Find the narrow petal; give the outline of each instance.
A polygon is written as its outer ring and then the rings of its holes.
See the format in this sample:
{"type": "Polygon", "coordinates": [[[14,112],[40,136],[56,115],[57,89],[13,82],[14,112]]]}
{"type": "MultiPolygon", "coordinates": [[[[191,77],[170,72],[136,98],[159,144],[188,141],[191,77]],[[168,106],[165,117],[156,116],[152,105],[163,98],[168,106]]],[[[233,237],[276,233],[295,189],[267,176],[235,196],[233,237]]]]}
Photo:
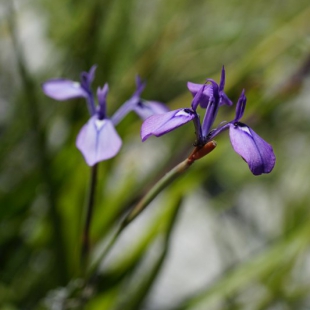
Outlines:
{"type": "Polygon", "coordinates": [[[141,119],[144,120],[151,116],[151,115],[158,114],[162,114],[168,112],[169,110],[164,104],[159,102],[153,101],[140,101],[136,106],[134,109],[134,110],[141,119]]]}
{"type": "Polygon", "coordinates": [[[224,90],[225,82],[225,70],[224,66],[222,67],[221,76],[219,88],[219,91],[223,91],[224,90]]]}
{"type": "Polygon", "coordinates": [[[42,87],[45,94],[50,97],[56,100],[66,100],[74,98],[82,97],[86,97],[88,96],[87,92],[83,89],[80,83],[69,80],[63,79],[51,79],[42,84],[42,87]]]}
{"type": "MultiPolygon", "coordinates": [[[[209,102],[211,97],[212,97],[213,93],[212,85],[208,84],[204,87],[203,93],[200,99],[200,106],[203,108],[207,108],[209,102]]],[[[198,84],[190,82],[189,83],[188,81],[187,86],[193,97],[197,96],[196,95],[204,84],[198,84]]]]}
{"type": "Polygon", "coordinates": [[[136,77],[136,90],[133,96],[137,96],[139,97],[145,88],[146,84],[146,82],[142,80],[140,76],[138,74],[136,77]]]}
{"type": "Polygon", "coordinates": [[[206,84],[203,84],[199,90],[194,97],[192,101],[191,106],[194,111],[196,111],[199,104],[201,102],[204,95],[203,96],[203,92],[206,86],[206,84]]]}
{"type": "Polygon", "coordinates": [[[154,115],[146,119],[142,125],[141,130],[141,136],[143,142],[152,135],[158,137],[167,133],[187,123],[195,118],[197,114],[193,110],[189,109],[180,109],[161,114],[154,115]]]}
{"type": "Polygon", "coordinates": [[[213,94],[211,98],[210,102],[206,110],[204,118],[202,125],[202,133],[203,137],[207,137],[214,122],[218,112],[219,106],[219,101],[220,97],[219,96],[218,87],[217,83],[210,79],[208,81],[212,83],[213,94]]]}
{"type": "Polygon", "coordinates": [[[230,124],[230,131],[229,129],[231,143],[236,153],[238,153],[247,163],[250,169],[254,175],[258,175],[271,172],[275,164],[276,159],[273,150],[272,146],[265,141],[250,128],[244,124],[240,123],[236,123],[234,124],[230,124]]]}
{"type": "Polygon", "coordinates": [[[97,95],[99,107],[98,108],[98,118],[102,120],[102,119],[106,118],[106,99],[109,89],[108,84],[106,83],[103,88],[98,87],[97,91],[97,95]]]}
{"type": "Polygon", "coordinates": [[[80,76],[82,86],[86,91],[91,92],[91,85],[95,77],[95,72],[97,67],[98,66],[94,65],[90,68],[89,72],[82,72],[80,76]]]}
{"type": "Polygon", "coordinates": [[[245,95],[245,91],[244,88],[240,96],[236,105],[236,113],[234,122],[238,122],[242,117],[243,116],[246,105],[246,103],[247,99],[245,95]]]}
{"type": "Polygon", "coordinates": [[[119,152],[122,142],[112,123],[110,119],[99,120],[95,114],[84,126],[83,126],[79,133],[77,137],[76,144],[77,148],[81,151],[88,165],[91,166],[99,162],[113,157],[119,152]]]}

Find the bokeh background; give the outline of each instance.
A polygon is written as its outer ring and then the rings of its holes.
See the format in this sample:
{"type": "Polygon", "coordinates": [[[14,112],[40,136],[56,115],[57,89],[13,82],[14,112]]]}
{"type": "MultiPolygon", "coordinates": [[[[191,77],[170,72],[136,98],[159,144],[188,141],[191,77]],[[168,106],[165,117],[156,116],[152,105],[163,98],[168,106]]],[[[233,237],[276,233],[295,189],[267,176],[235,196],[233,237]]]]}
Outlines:
{"type": "MultiPolygon", "coordinates": [[[[236,309],[310,309],[310,187],[309,183],[310,167],[309,151],[310,135],[310,5],[308,0],[219,1],[157,0],[1,0],[0,5],[0,290],[0,307],[5,310],[26,309],[121,309],[173,310],[236,309]],[[188,173],[163,192],[124,232],[107,258],[102,263],[96,285],[87,291],[82,289],[79,252],[84,209],[87,198],[90,172],[75,145],[76,135],[89,116],[83,99],[57,102],[43,95],[40,84],[53,76],[78,80],[81,71],[87,71],[94,64],[98,65],[93,89],[109,82],[108,110],[109,116],[134,93],[136,73],[148,82],[142,98],[164,102],[172,109],[190,106],[191,96],[186,87],[186,81],[201,83],[207,78],[219,79],[222,64],[226,69],[226,93],[235,103],[244,87],[249,100],[243,120],[274,147],[277,163],[272,174],[255,177],[231,147],[227,132],[217,138],[218,146],[213,152],[193,165],[188,173]]],[[[115,158],[100,164],[95,208],[91,231],[93,260],[99,256],[107,240],[123,214],[162,176],[191,152],[195,134],[191,123],[165,136],[141,143],[139,135],[141,120],[132,113],[116,127],[123,140],[122,150],[115,158]]],[[[222,108],[216,123],[234,118],[234,108],[222,108]]]]}

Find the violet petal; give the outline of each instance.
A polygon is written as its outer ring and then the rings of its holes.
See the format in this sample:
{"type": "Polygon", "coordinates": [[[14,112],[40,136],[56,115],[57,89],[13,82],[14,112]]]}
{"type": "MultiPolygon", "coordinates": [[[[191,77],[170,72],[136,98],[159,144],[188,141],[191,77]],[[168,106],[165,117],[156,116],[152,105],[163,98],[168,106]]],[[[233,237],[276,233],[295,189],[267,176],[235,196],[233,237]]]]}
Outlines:
{"type": "Polygon", "coordinates": [[[100,120],[95,115],[83,126],[79,133],[77,137],[76,144],[77,148],[81,151],[88,165],[91,166],[101,161],[114,157],[119,151],[122,144],[121,138],[120,138],[113,125],[112,121],[108,119],[100,120]]]}
{"type": "Polygon", "coordinates": [[[153,101],[146,101],[142,100],[144,101],[140,101],[140,103],[135,106],[134,109],[135,112],[143,121],[152,115],[157,114],[162,114],[168,112],[169,110],[164,104],[159,102],[153,101]]]}
{"type": "Polygon", "coordinates": [[[75,82],[70,80],[62,79],[51,79],[42,84],[42,87],[45,94],[50,97],[56,100],[66,100],[81,97],[87,97],[88,95],[86,91],[84,90],[79,82],[75,82]]]}
{"type": "Polygon", "coordinates": [[[97,114],[98,114],[98,118],[102,120],[102,119],[106,118],[106,99],[109,89],[108,85],[106,82],[103,88],[98,87],[97,91],[98,105],[99,103],[97,114]]]}
{"type": "Polygon", "coordinates": [[[178,109],[162,114],[153,115],[146,119],[142,125],[141,130],[141,136],[143,142],[152,135],[158,137],[167,133],[185,124],[194,119],[197,114],[191,109],[178,109]]]}
{"type": "Polygon", "coordinates": [[[245,95],[245,91],[244,88],[240,96],[236,105],[236,113],[234,122],[238,122],[242,117],[244,113],[246,105],[246,103],[247,99],[245,95]]]}
{"type": "MultiPolygon", "coordinates": [[[[203,108],[207,108],[208,104],[210,99],[213,95],[212,85],[208,84],[204,87],[203,93],[200,99],[200,106],[203,108]]],[[[204,84],[198,84],[190,82],[187,82],[187,86],[193,97],[196,95],[204,84]]]]}
{"type": "Polygon", "coordinates": [[[230,139],[231,143],[236,153],[238,153],[247,163],[250,169],[254,175],[258,175],[271,172],[275,164],[276,159],[273,150],[272,146],[265,141],[258,135],[249,127],[242,123],[236,123],[234,124],[230,124],[230,131],[229,129],[230,139]]]}

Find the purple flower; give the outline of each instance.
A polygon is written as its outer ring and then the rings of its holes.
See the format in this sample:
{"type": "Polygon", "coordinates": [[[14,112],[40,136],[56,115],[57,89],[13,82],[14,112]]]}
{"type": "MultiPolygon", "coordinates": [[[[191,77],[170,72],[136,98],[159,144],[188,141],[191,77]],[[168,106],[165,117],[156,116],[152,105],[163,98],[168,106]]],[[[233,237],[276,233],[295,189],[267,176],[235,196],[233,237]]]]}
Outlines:
{"type": "Polygon", "coordinates": [[[65,100],[73,98],[82,97],[86,98],[91,117],[87,123],[81,129],[77,137],[76,144],[77,148],[81,151],[88,165],[91,166],[101,161],[114,157],[119,151],[122,144],[121,139],[115,129],[113,123],[106,115],[106,99],[108,91],[108,86],[106,83],[103,88],[98,88],[97,93],[98,103],[98,107],[95,106],[93,95],[91,88],[91,84],[93,80],[96,67],[94,65],[88,73],[84,71],[81,75],[81,83],[63,79],[53,79],[46,82],[42,85],[44,93],[50,97],[59,100],[65,100]]]}
{"type": "Polygon", "coordinates": [[[141,137],[143,142],[152,135],[158,137],[163,135],[193,120],[196,130],[197,140],[201,139],[201,128],[198,114],[196,112],[197,107],[202,97],[203,92],[205,88],[204,84],[196,94],[193,100],[190,108],[184,108],[175,110],[165,113],[151,116],[144,121],[141,128],[141,137]]]}
{"type": "Polygon", "coordinates": [[[89,72],[82,72],[80,78],[80,82],[64,79],[59,78],[57,79],[51,79],[41,85],[45,94],[53,99],[61,101],[76,98],[83,97],[86,99],[89,111],[91,115],[95,114],[96,110],[93,96],[91,88],[91,84],[94,79],[95,74],[96,66],[92,66],[89,72]]]}
{"type": "Polygon", "coordinates": [[[264,140],[249,127],[243,123],[239,122],[242,117],[243,116],[246,104],[246,97],[243,89],[241,96],[240,96],[236,106],[236,114],[234,120],[213,131],[209,134],[208,140],[212,140],[216,136],[224,130],[229,129],[230,140],[234,150],[246,161],[250,169],[254,175],[259,175],[265,173],[270,173],[274,167],[276,159],[272,146],[264,140]]]}
{"type": "MultiPolygon", "coordinates": [[[[218,87],[219,102],[219,106],[223,105],[227,105],[231,106],[233,104],[232,102],[224,92],[225,80],[225,70],[224,65],[222,68],[220,84],[218,87]]],[[[213,90],[213,82],[212,84],[206,85],[201,99],[200,106],[203,108],[207,108],[213,96],[214,91],[213,90]]],[[[201,87],[203,85],[190,82],[187,82],[187,87],[194,97],[201,87]]],[[[212,81],[214,82],[212,79],[208,79],[208,81],[212,81]]]]}
{"type": "Polygon", "coordinates": [[[227,123],[219,128],[212,130],[211,129],[217,115],[219,107],[224,104],[231,105],[233,104],[224,92],[225,76],[224,66],[222,70],[221,80],[219,86],[213,79],[207,79],[207,85],[203,85],[188,83],[188,87],[192,93],[194,97],[190,108],[180,109],[163,114],[158,115],[154,115],[145,120],[141,128],[141,137],[143,142],[152,135],[158,137],[167,133],[193,120],[195,126],[197,139],[194,145],[201,147],[210,141],[216,136],[223,131],[229,129],[230,139],[234,150],[247,162],[250,169],[254,175],[258,175],[271,172],[275,164],[275,156],[272,147],[252,130],[251,128],[239,121],[243,116],[246,104],[246,98],[243,90],[236,106],[236,115],[233,121],[227,123]],[[196,110],[199,105],[206,110],[202,125],[200,123],[199,117],[196,110]]]}
{"type": "Polygon", "coordinates": [[[147,101],[140,98],[140,96],[144,89],[146,84],[145,81],[144,83],[138,75],[136,78],[136,90],[130,99],[125,102],[114,114],[111,119],[116,126],[129,112],[134,111],[143,121],[150,116],[156,114],[160,114],[165,113],[170,110],[163,104],[159,102],[155,101],[147,101]]]}

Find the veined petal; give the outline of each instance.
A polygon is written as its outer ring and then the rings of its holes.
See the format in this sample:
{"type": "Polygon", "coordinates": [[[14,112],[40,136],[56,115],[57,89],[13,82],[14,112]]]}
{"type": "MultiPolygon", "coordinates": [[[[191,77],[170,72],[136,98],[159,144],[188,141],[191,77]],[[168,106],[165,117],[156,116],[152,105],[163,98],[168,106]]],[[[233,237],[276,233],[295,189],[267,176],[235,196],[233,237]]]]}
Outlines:
{"type": "MultiPolygon", "coordinates": [[[[213,89],[211,84],[207,84],[204,88],[203,93],[201,96],[200,101],[200,106],[203,108],[207,108],[210,99],[213,95],[213,89]]],[[[187,82],[187,86],[193,97],[196,95],[204,84],[198,84],[190,82],[187,82]]]]}
{"type": "Polygon", "coordinates": [[[140,101],[140,103],[135,106],[134,110],[141,119],[144,120],[151,116],[151,115],[158,114],[162,114],[168,112],[169,110],[164,104],[159,102],[153,101],[140,101]]]}
{"type": "Polygon", "coordinates": [[[77,137],[76,144],[77,148],[81,151],[88,165],[91,166],[101,161],[114,157],[119,151],[122,144],[121,139],[115,129],[111,120],[107,119],[99,120],[96,114],[83,126],[79,133],[77,137]]]}
{"type": "Polygon", "coordinates": [[[250,169],[254,175],[258,175],[271,172],[275,164],[276,159],[273,150],[272,146],[265,141],[258,135],[249,127],[242,123],[230,124],[230,128],[229,131],[231,143],[236,153],[238,153],[247,163],[250,169]]]}
{"type": "Polygon", "coordinates": [[[45,94],[50,97],[56,100],[64,100],[81,97],[86,97],[88,96],[87,92],[83,89],[80,83],[65,79],[51,79],[42,84],[42,87],[45,94]]]}
{"type": "Polygon", "coordinates": [[[167,133],[187,123],[195,118],[197,114],[193,110],[189,109],[177,109],[179,110],[174,110],[163,114],[159,114],[153,115],[146,119],[142,125],[141,130],[141,136],[143,142],[152,135],[158,137],[167,133]]]}

